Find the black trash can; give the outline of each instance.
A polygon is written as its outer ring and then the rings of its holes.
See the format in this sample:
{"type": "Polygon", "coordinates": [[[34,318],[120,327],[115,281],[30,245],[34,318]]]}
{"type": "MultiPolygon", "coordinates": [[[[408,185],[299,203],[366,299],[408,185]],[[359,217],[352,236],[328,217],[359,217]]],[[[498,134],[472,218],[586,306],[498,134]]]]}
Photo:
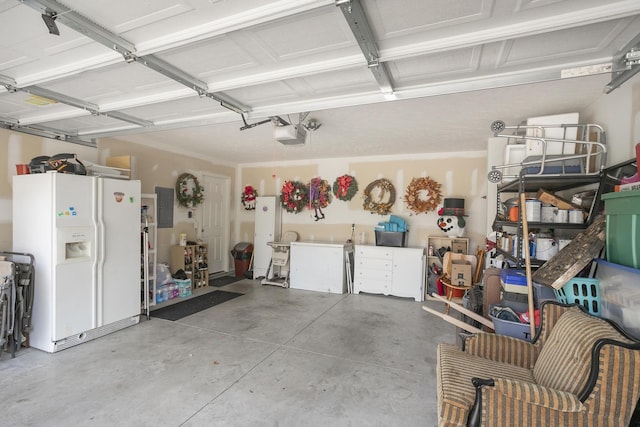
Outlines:
{"type": "Polygon", "coordinates": [[[248,242],[240,242],[235,245],[231,252],[232,256],[234,257],[235,271],[235,277],[243,277],[245,273],[249,270],[250,263],[253,250],[253,244],[248,242]]]}

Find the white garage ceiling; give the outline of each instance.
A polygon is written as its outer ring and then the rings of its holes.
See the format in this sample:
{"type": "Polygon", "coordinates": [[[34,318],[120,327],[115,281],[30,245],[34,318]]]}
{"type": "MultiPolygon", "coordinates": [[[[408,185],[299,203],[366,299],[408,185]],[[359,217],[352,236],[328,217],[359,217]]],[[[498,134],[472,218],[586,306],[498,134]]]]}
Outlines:
{"type": "Polygon", "coordinates": [[[109,0],[0,0],[0,127],[86,143],[107,137],[182,151],[230,163],[404,153],[484,150],[490,122],[498,118],[513,123],[532,116],[582,110],[601,95],[606,85],[621,72],[620,81],[637,70],[619,57],[635,45],[640,49],[640,2],[634,0],[247,0],[109,0]],[[313,119],[322,125],[310,133],[305,146],[287,147],[274,141],[272,121],[240,131],[241,126],[256,124],[276,115],[291,123],[313,119]],[[60,35],[49,34],[44,18],[56,25],[60,35]]]}

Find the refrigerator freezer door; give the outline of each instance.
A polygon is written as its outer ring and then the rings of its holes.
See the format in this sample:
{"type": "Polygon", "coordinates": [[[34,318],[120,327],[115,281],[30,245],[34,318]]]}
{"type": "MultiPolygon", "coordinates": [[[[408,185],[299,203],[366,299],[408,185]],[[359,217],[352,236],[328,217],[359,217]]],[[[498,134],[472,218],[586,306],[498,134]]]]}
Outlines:
{"type": "Polygon", "coordinates": [[[93,179],[82,176],[63,174],[51,174],[54,184],[54,205],[51,214],[55,218],[54,273],[52,301],[53,317],[53,342],[96,327],[95,284],[95,207],[93,197],[93,179]]]}
{"type": "Polygon", "coordinates": [[[75,227],[62,227],[57,230],[57,261],[54,265],[53,296],[52,300],[53,320],[53,333],[52,340],[57,341],[96,327],[96,308],[95,304],[94,267],[95,257],[94,232],[92,227],[79,228],[75,227]]]}
{"type": "Polygon", "coordinates": [[[133,316],[140,315],[140,231],[139,227],[140,215],[140,181],[133,181],[101,178],[97,181],[99,210],[102,214],[100,220],[103,238],[100,243],[98,262],[98,292],[97,297],[98,305],[98,326],[106,325],[133,316]]]}

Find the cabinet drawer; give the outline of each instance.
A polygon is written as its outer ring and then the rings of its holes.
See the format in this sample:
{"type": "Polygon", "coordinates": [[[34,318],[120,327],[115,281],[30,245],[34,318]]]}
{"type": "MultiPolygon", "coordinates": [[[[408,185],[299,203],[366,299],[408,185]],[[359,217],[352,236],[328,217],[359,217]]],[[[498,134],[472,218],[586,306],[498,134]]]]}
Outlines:
{"type": "Polygon", "coordinates": [[[391,269],[387,271],[383,270],[365,270],[356,268],[354,276],[355,279],[368,279],[384,281],[391,281],[393,276],[391,269]]]}
{"type": "Polygon", "coordinates": [[[356,245],[355,251],[355,255],[356,259],[361,258],[368,258],[387,259],[391,260],[393,256],[393,250],[390,248],[378,246],[372,246],[356,245]]]}
{"type": "Polygon", "coordinates": [[[391,270],[393,264],[391,259],[386,259],[364,258],[357,258],[355,262],[355,268],[358,269],[384,270],[391,270]]]}
{"type": "Polygon", "coordinates": [[[388,295],[391,288],[390,282],[380,280],[368,279],[357,278],[354,282],[354,293],[358,293],[362,292],[378,294],[386,294],[388,295]]]}

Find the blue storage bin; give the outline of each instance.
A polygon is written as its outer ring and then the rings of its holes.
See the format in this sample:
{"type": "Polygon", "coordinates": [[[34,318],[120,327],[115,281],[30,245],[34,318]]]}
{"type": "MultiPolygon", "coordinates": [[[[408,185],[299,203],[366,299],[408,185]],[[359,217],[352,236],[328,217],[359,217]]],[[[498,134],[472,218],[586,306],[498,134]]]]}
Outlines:
{"type": "Polygon", "coordinates": [[[573,278],[560,289],[554,290],[557,300],[562,303],[569,304],[577,303],[583,306],[592,314],[597,316],[601,316],[602,310],[599,286],[599,279],[581,278],[573,278]]]}

